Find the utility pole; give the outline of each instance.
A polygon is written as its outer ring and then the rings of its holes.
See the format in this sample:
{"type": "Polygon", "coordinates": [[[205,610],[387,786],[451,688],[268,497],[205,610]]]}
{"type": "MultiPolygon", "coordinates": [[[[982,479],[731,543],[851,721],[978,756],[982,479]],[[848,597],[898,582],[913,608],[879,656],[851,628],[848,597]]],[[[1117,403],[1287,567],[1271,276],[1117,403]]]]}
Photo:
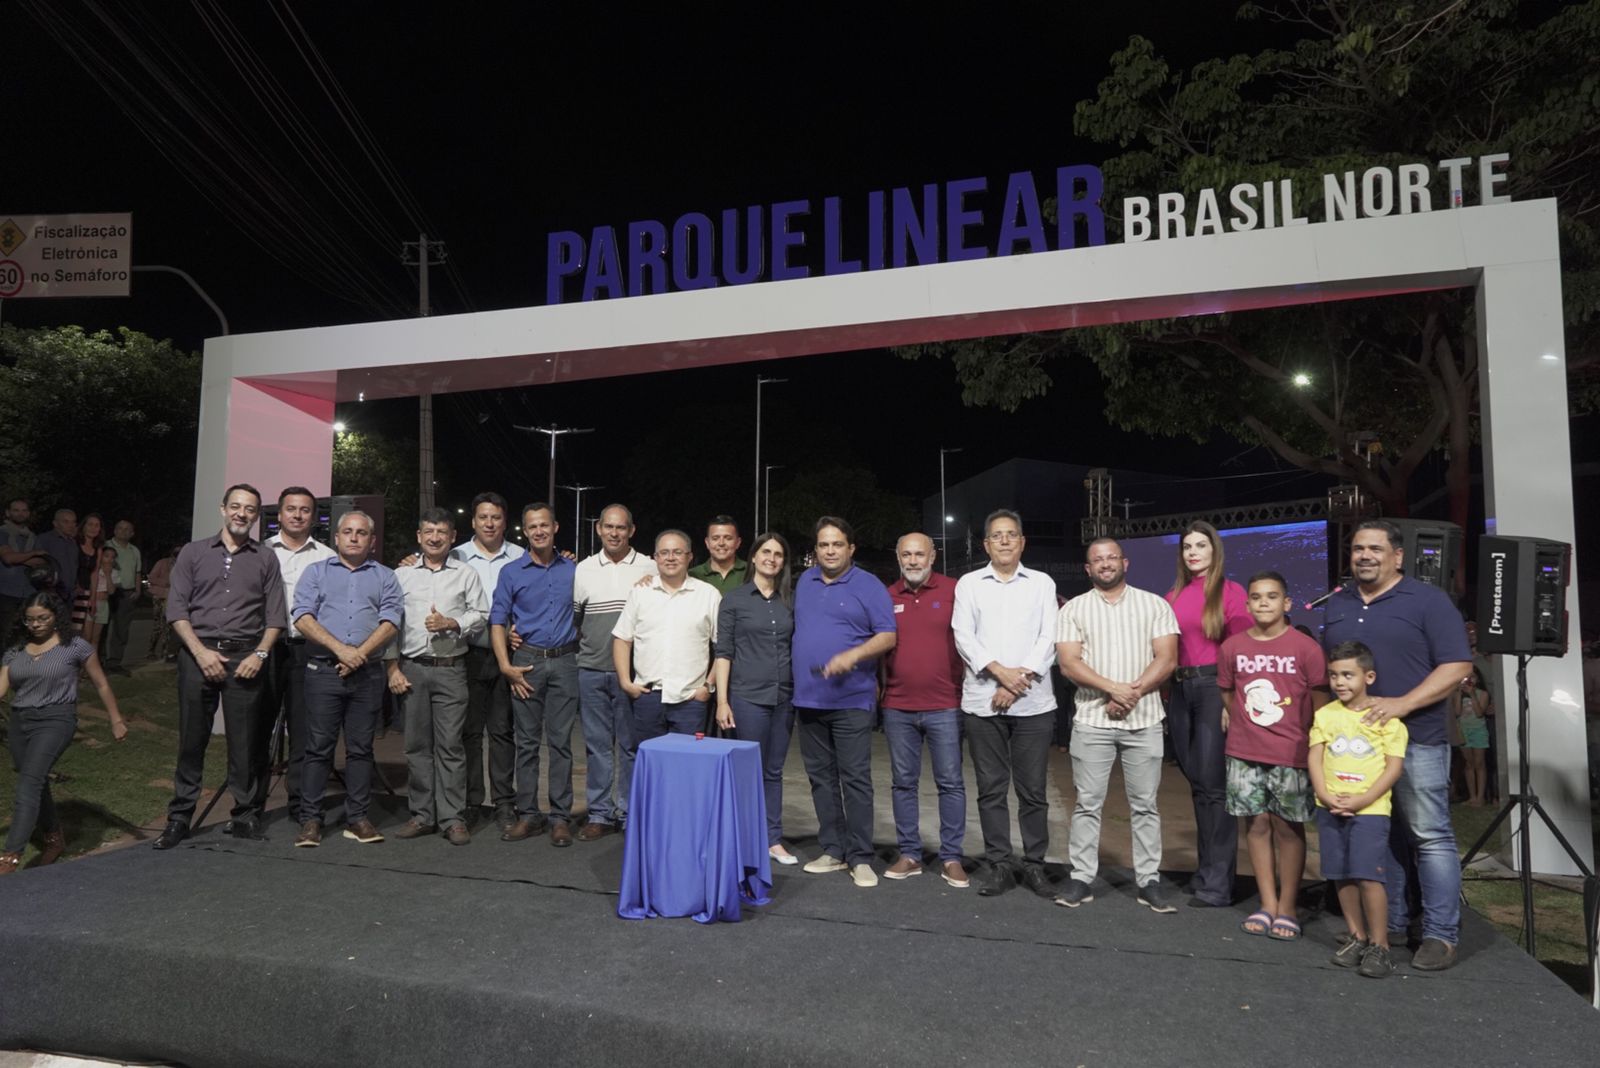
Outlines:
{"type": "MultiPolygon", "coordinates": [[[[575,492],[575,521],[572,535],[575,555],[582,556],[582,545],[580,537],[582,526],[582,506],[583,494],[588,490],[604,488],[604,485],[590,485],[574,484],[557,487],[575,492]]],[[[552,516],[554,505],[551,501],[552,516]]]]}
{"type": "Polygon", "coordinates": [[[948,447],[939,449],[940,487],[940,528],[941,532],[939,552],[941,557],[948,557],[947,548],[947,528],[950,517],[946,511],[946,455],[963,451],[963,447],[948,447]]]}
{"type": "Polygon", "coordinates": [[[775,469],[782,469],[784,465],[768,464],[764,466],[764,504],[762,522],[758,533],[771,532],[770,519],[770,472],[775,469]]]}
{"type": "MultiPolygon", "coordinates": [[[[435,506],[434,481],[433,415],[432,394],[425,393],[419,396],[419,485],[418,512],[427,511],[435,506]]],[[[402,242],[401,264],[418,267],[418,317],[426,317],[431,314],[428,267],[443,264],[447,256],[443,242],[431,241],[424,232],[416,242],[402,242]]]]}
{"type": "Polygon", "coordinates": [[[764,385],[783,383],[786,379],[762,376],[758,374],[756,384],[755,439],[755,499],[752,520],[753,525],[760,525],[762,516],[762,499],[763,467],[761,457],[761,446],[762,390],[764,385]]]}
{"type": "Polygon", "coordinates": [[[577,428],[552,426],[546,427],[531,427],[514,425],[514,429],[524,432],[548,434],[550,438],[548,485],[546,500],[554,508],[553,502],[556,486],[556,472],[555,465],[557,441],[559,436],[567,434],[580,434],[593,432],[594,428],[577,428]]]}

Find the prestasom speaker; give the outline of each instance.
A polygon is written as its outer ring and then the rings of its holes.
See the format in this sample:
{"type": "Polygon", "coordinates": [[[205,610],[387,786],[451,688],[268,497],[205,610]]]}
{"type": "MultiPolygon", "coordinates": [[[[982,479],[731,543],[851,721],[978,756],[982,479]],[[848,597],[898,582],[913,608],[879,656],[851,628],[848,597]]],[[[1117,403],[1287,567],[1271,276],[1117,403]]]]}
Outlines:
{"type": "Polygon", "coordinates": [[[1531,537],[1484,536],[1480,539],[1477,625],[1478,649],[1481,653],[1538,656],[1563,656],[1568,649],[1566,593],[1569,578],[1571,546],[1566,543],[1531,537]]]}

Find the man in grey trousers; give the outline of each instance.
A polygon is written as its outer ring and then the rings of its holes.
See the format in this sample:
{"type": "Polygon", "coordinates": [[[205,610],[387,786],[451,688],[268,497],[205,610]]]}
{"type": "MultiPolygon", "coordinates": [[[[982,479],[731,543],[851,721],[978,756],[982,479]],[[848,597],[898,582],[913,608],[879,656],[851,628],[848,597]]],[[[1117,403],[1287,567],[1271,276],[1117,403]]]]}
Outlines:
{"type": "Polygon", "coordinates": [[[402,711],[408,772],[408,800],[412,818],[394,835],[401,839],[417,838],[440,829],[451,845],[466,845],[471,837],[464,818],[467,782],[463,729],[466,720],[468,692],[466,664],[468,640],[487,626],[488,601],[475,569],[451,555],[455,524],[446,509],[433,508],[422,515],[417,536],[421,554],[414,565],[397,569],[396,576],[405,595],[405,618],[388,663],[388,684],[402,711]]]}

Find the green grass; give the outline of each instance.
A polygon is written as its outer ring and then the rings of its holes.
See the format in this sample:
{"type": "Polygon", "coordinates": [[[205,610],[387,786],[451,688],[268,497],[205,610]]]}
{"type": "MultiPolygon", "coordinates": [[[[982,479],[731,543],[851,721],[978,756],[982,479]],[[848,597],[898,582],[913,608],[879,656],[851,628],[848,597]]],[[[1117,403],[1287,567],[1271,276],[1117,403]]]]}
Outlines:
{"type": "MultiPolygon", "coordinates": [[[[164,664],[141,667],[133,677],[113,677],[112,686],[130,730],[122,744],[113,742],[108,717],[88,682],[80,685],[79,725],[73,742],[57,763],[50,784],[66,837],[68,856],[77,856],[159,819],[170,797],[177,746],[177,709],[173,666],[164,664]]],[[[225,778],[226,753],[221,737],[215,737],[208,752],[203,783],[212,789],[225,778]]],[[[7,762],[6,772],[0,776],[0,836],[9,829],[15,779],[7,762]]],[[[22,862],[31,864],[40,836],[36,832],[22,862]]]]}

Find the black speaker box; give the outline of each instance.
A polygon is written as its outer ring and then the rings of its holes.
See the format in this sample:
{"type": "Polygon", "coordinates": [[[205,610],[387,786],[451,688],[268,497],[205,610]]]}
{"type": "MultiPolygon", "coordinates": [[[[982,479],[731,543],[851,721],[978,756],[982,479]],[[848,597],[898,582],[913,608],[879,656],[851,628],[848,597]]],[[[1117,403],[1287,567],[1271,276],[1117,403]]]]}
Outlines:
{"type": "Polygon", "coordinates": [[[1477,635],[1480,653],[1557,657],[1566,654],[1568,639],[1568,617],[1566,604],[1571,548],[1567,543],[1531,537],[1483,536],[1479,544],[1477,635]]]}

